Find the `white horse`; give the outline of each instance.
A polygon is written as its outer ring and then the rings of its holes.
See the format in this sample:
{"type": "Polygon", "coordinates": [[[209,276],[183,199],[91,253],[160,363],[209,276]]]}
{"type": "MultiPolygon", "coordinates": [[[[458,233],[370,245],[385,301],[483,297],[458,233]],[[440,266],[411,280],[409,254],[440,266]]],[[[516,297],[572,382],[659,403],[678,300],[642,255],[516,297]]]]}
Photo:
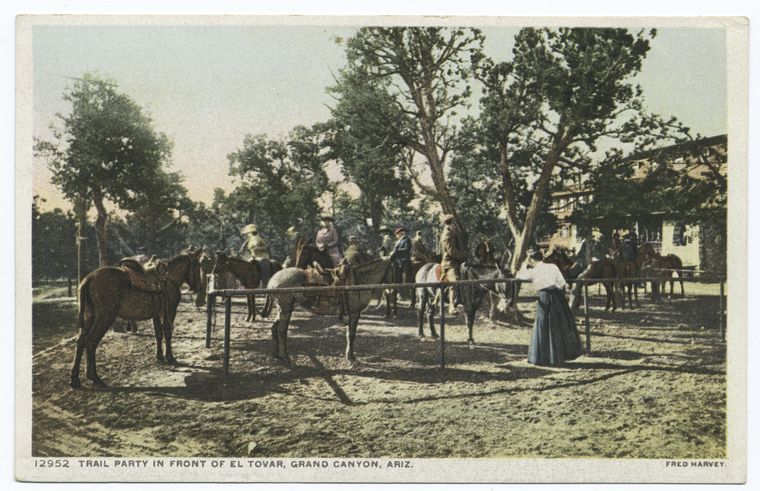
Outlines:
{"type": "MultiPolygon", "coordinates": [[[[336,314],[341,308],[348,316],[345,357],[352,367],[357,364],[354,352],[354,343],[360,315],[372,299],[378,297],[379,292],[367,290],[339,293],[333,309],[327,312],[315,308],[314,301],[324,300],[326,295],[320,296],[298,293],[279,293],[271,295],[272,303],[278,306],[278,314],[272,326],[272,332],[274,344],[274,356],[288,363],[290,362],[287,346],[287,332],[292,312],[296,303],[319,315],[336,314]]],[[[383,258],[352,268],[343,267],[332,270],[333,282],[345,285],[362,285],[386,283],[391,276],[389,259],[383,258]]],[[[311,271],[298,268],[286,268],[274,274],[267,285],[268,289],[306,286],[307,284],[314,285],[315,281],[307,281],[311,271]]]]}

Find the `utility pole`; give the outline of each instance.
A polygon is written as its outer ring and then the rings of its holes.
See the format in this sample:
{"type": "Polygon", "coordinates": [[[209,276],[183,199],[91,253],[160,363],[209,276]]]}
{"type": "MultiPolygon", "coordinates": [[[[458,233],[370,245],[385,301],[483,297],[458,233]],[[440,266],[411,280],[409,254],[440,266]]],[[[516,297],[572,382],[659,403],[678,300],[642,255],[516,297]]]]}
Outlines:
{"type": "MultiPolygon", "coordinates": [[[[76,219],[76,235],[77,257],[77,284],[79,285],[87,273],[86,259],[87,257],[86,237],[87,223],[86,215],[87,209],[85,200],[79,199],[74,204],[76,219]]],[[[78,288],[77,290],[77,297],[78,295],[78,288]]]]}

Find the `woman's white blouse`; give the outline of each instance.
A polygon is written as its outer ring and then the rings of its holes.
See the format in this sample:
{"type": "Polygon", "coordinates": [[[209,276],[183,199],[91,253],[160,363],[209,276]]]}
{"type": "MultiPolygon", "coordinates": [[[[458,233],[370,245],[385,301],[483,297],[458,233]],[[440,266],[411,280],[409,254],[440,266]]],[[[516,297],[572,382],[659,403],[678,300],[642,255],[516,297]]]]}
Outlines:
{"type": "Polygon", "coordinates": [[[561,289],[565,287],[566,283],[559,269],[555,264],[540,262],[533,267],[529,269],[525,263],[516,276],[519,279],[530,280],[534,286],[536,290],[541,290],[545,288],[555,287],[561,289]]]}

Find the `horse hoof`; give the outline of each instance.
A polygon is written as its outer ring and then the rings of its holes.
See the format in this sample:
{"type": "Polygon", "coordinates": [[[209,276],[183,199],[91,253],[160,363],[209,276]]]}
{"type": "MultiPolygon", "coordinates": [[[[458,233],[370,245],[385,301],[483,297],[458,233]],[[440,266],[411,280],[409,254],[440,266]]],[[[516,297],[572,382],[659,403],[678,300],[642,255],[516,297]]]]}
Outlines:
{"type": "Polygon", "coordinates": [[[470,349],[474,349],[475,345],[475,344],[474,340],[468,340],[468,348],[470,349]]]}
{"type": "Polygon", "coordinates": [[[81,388],[82,386],[81,382],[79,378],[72,378],[70,382],[70,386],[75,389],[81,388]]]}
{"type": "Polygon", "coordinates": [[[172,366],[178,366],[179,364],[175,358],[169,358],[171,359],[167,359],[167,363],[172,366]]]}
{"type": "Polygon", "coordinates": [[[430,338],[431,337],[433,339],[437,339],[440,337],[436,334],[431,334],[430,338]]]}
{"type": "Polygon", "coordinates": [[[108,386],[101,378],[97,377],[92,379],[93,384],[95,388],[104,389],[108,387],[108,386]]]}

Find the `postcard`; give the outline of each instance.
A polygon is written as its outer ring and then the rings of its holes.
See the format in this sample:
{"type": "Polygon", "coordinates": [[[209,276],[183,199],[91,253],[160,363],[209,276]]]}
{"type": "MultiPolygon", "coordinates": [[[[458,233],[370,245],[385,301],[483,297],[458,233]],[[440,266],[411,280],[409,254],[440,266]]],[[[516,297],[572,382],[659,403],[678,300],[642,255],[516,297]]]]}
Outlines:
{"type": "Polygon", "coordinates": [[[748,23],[745,18],[598,18],[21,15],[17,18],[16,207],[16,478],[20,481],[566,483],[742,483],[746,478],[746,446],[748,23]]]}

